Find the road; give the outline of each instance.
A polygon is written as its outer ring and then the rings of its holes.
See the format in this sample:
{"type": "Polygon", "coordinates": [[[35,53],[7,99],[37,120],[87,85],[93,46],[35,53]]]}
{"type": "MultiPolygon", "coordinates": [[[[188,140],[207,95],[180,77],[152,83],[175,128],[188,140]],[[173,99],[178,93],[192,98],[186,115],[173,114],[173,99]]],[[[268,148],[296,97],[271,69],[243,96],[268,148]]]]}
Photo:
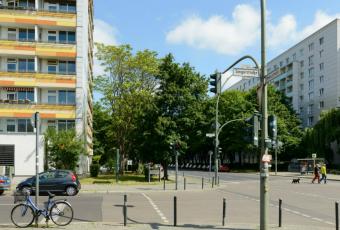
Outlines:
{"type": "MultiPolygon", "coordinates": [[[[152,191],[148,190],[128,193],[128,223],[158,225],[173,225],[173,197],[177,196],[178,216],[178,225],[186,226],[211,228],[215,226],[220,226],[222,221],[222,203],[224,197],[227,201],[227,212],[226,223],[241,224],[247,224],[258,227],[259,219],[259,175],[238,173],[220,173],[220,186],[214,189],[208,188],[204,190],[190,190],[190,181],[195,180],[188,175],[199,177],[207,176],[207,172],[185,171],[188,182],[188,190],[184,192],[181,186],[179,191],[152,191]]],[[[283,225],[309,226],[308,230],[314,227],[321,229],[335,229],[335,214],[334,210],[335,202],[340,200],[340,182],[329,182],[325,184],[311,184],[309,179],[302,180],[300,184],[291,184],[291,178],[271,176],[270,181],[270,223],[274,225],[278,223],[278,201],[280,197],[283,201],[283,225]]],[[[124,192],[116,192],[111,194],[80,193],[77,197],[67,197],[75,210],[75,222],[89,222],[96,221],[111,222],[119,224],[123,224],[122,208],[124,192]]],[[[8,194],[0,197],[0,223],[10,223],[9,215],[13,205],[13,197],[8,194]]],[[[41,197],[42,202],[47,197],[41,197]]]]}

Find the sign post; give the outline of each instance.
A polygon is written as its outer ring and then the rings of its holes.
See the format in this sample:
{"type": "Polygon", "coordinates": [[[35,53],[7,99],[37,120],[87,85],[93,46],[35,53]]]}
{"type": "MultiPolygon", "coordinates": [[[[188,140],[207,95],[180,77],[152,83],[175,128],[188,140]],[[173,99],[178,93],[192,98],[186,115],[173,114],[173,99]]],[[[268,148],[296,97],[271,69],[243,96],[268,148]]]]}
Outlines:
{"type": "Polygon", "coordinates": [[[317,156],[317,154],[315,153],[312,154],[313,161],[313,165],[315,168],[315,160],[317,156]]]}
{"type": "MultiPolygon", "coordinates": [[[[36,132],[36,171],[35,190],[35,202],[38,206],[39,198],[39,135],[40,129],[39,131],[40,125],[40,119],[39,112],[37,112],[32,116],[32,120],[31,120],[36,132]]],[[[35,223],[37,227],[38,225],[38,214],[36,218],[35,219],[35,223]]]]}

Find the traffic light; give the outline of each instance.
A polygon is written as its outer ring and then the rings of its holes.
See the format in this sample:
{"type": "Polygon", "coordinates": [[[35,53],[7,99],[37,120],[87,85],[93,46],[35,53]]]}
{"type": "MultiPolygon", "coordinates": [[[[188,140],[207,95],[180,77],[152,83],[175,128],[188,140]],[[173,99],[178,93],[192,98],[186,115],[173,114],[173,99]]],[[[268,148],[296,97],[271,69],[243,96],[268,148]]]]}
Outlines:
{"type": "Polygon", "coordinates": [[[246,135],[245,140],[250,143],[256,146],[260,145],[259,144],[259,134],[258,136],[259,128],[259,118],[257,115],[253,115],[253,116],[245,120],[246,122],[246,129],[245,127],[246,135]]]}
{"type": "Polygon", "coordinates": [[[274,141],[277,139],[277,119],[275,115],[272,115],[268,116],[268,135],[271,140],[274,141]]]}
{"type": "Polygon", "coordinates": [[[218,149],[218,156],[221,156],[222,152],[222,148],[220,146],[218,149]]]}
{"type": "Polygon", "coordinates": [[[221,93],[221,73],[217,73],[219,72],[212,74],[210,76],[211,81],[210,79],[210,84],[212,87],[211,86],[210,91],[216,94],[216,95],[221,93]]]}

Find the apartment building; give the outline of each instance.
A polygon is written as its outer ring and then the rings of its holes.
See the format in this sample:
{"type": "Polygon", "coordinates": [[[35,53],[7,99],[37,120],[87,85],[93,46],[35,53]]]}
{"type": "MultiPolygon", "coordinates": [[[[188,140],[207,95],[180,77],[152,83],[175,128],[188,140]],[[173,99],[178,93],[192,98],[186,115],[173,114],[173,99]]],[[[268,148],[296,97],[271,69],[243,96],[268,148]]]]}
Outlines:
{"type": "MultiPolygon", "coordinates": [[[[19,176],[35,174],[35,134],[31,122],[32,115],[36,112],[40,112],[41,122],[40,130],[43,134],[49,126],[58,130],[75,129],[84,141],[86,151],[81,157],[79,162],[78,173],[84,173],[89,171],[89,167],[92,157],[92,92],[93,78],[92,74],[93,52],[93,0],[2,0],[0,4],[0,173],[13,174],[19,176]]],[[[45,157],[43,136],[40,135],[40,171],[43,171],[45,157]]]]}
{"type": "MultiPolygon", "coordinates": [[[[340,106],[340,19],[335,19],[330,23],[309,36],[289,49],[268,62],[267,67],[267,80],[287,96],[289,101],[302,120],[304,127],[309,127],[315,125],[320,118],[320,115],[323,111],[340,106]]],[[[239,82],[237,86],[231,87],[234,89],[243,90],[247,90],[254,86],[239,82]]]]}

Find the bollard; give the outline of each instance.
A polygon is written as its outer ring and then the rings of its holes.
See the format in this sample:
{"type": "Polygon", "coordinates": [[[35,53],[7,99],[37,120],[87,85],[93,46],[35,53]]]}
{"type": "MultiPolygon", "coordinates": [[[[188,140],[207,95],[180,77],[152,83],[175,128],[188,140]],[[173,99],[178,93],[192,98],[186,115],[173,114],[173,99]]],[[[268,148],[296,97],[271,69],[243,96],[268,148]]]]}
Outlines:
{"type": "Polygon", "coordinates": [[[167,189],[166,188],[165,178],[165,176],[163,179],[163,190],[167,189]]]}
{"type": "Polygon", "coordinates": [[[214,188],[214,177],[212,177],[212,188],[214,188]]]}
{"type": "Polygon", "coordinates": [[[219,175],[217,178],[218,180],[217,181],[217,185],[219,185],[219,175]]]}
{"type": "Polygon", "coordinates": [[[183,172],[183,178],[184,176],[184,170],[183,172]]]}
{"type": "Polygon", "coordinates": [[[202,177],[202,191],[204,188],[204,177],[202,177]]]}
{"type": "Polygon", "coordinates": [[[335,214],[336,226],[336,230],[339,230],[339,203],[337,202],[335,202],[335,214]]]}
{"type": "Polygon", "coordinates": [[[125,193],[124,198],[124,204],[123,208],[124,222],[124,226],[128,225],[127,224],[127,196],[125,193]]]}
{"type": "Polygon", "coordinates": [[[178,197],[174,196],[174,226],[177,226],[177,198],[178,197]]]}
{"type": "Polygon", "coordinates": [[[184,176],[184,190],[186,190],[186,178],[184,176]]]}
{"type": "Polygon", "coordinates": [[[226,212],[226,200],[227,199],[223,198],[223,209],[222,222],[222,226],[225,226],[225,222],[226,212]]]}
{"type": "Polygon", "coordinates": [[[279,199],[279,227],[282,227],[282,201],[283,200],[279,199]]]}

